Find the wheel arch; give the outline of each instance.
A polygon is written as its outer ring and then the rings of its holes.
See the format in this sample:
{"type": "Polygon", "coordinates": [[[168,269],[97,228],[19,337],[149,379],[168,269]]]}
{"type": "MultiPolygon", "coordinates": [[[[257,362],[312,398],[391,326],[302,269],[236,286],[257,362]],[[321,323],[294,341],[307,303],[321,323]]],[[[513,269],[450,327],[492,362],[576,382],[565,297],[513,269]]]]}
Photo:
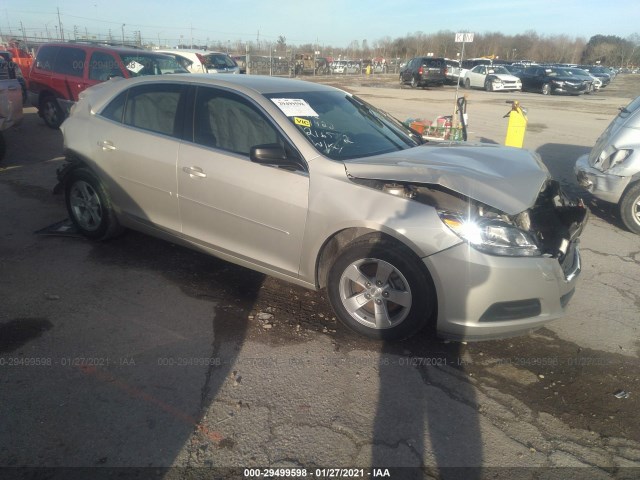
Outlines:
{"type": "MultiPolygon", "coordinates": [[[[368,237],[373,241],[383,241],[395,243],[415,255],[416,259],[420,260],[420,252],[416,245],[394,231],[383,228],[380,229],[364,226],[341,229],[326,239],[322,245],[316,257],[315,281],[317,288],[322,288],[326,287],[328,278],[329,270],[343,249],[349,244],[355,241],[368,237]]],[[[430,274],[426,266],[420,261],[423,269],[430,274]]]]}
{"type": "Polygon", "coordinates": [[[71,173],[80,168],[86,168],[95,174],[95,172],[91,162],[86,158],[73,150],[67,149],[65,152],[65,163],[56,169],[56,175],[59,183],[54,188],[53,193],[58,194],[63,193],[71,173]]]}

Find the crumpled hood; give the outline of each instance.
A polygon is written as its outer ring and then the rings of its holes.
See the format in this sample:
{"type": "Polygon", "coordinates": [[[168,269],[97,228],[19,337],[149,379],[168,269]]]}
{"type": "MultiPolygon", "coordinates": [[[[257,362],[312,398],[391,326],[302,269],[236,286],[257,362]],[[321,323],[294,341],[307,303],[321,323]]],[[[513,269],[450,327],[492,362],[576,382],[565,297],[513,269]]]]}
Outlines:
{"type": "Polygon", "coordinates": [[[498,209],[510,215],[520,213],[533,205],[541,189],[550,175],[538,155],[527,150],[487,144],[452,144],[425,145],[397,152],[359,159],[350,160],[345,163],[347,174],[357,178],[439,185],[498,209]]]}

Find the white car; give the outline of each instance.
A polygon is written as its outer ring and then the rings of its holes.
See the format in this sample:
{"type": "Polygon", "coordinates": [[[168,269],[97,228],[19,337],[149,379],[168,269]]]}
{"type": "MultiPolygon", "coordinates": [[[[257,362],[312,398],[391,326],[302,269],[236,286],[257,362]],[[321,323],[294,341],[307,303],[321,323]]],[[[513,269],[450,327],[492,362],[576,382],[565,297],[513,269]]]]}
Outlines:
{"type": "Polygon", "coordinates": [[[510,73],[506,68],[501,66],[478,65],[465,72],[464,79],[464,88],[483,88],[488,91],[512,90],[520,91],[522,88],[521,80],[510,73]]]}
{"type": "Polygon", "coordinates": [[[333,73],[342,74],[351,74],[360,73],[360,64],[356,62],[343,60],[337,60],[332,63],[331,68],[333,73]]]}
{"type": "Polygon", "coordinates": [[[207,73],[207,69],[205,66],[206,60],[203,56],[210,52],[198,50],[181,50],[171,49],[169,50],[157,50],[157,52],[169,55],[176,59],[177,62],[191,73],[207,73]]]}
{"type": "Polygon", "coordinates": [[[186,50],[170,49],[168,50],[158,50],[158,53],[162,53],[174,57],[179,64],[192,73],[231,73],[236,74],[241,72],[236,62],[226,53],[200,50],[186,50]]]}

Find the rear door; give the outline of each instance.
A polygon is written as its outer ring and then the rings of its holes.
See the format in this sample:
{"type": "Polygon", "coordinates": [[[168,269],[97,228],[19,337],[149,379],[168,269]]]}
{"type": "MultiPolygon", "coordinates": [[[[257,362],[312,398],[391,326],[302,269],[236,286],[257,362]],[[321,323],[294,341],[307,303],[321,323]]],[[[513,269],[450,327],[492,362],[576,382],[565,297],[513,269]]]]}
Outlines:
{"type": "Polygon", "coordinates": [[[129,216],[140,222],[180,232],[181,227],[178,210],[176,170],[178,150],[184,122],[184,107],[187,87],[178,83],[154,83],[134,86],[118,96],[101,112],[99,128],[91,129],[94,138],[90,139],[91,144],[96,146],[97,165],[105,172],[105,180],[109,182],[109,189],[115,203],[129,216]]]}

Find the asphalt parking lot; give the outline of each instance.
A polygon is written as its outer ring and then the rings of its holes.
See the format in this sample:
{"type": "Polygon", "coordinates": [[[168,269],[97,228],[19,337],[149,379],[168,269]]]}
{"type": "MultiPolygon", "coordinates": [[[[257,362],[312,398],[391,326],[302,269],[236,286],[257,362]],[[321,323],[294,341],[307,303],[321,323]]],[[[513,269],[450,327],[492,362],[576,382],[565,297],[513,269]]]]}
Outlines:
{"type": "MultiPolygon", "coordinates": [[[[391,478],[638,478],[640,474],[640,268],[640,238],[624,229],[614,208],[584,195],[574,183],[572,168],[578,156],[587,152],[618,110],[640,93],[640,75],[618,77],[610,86],[593,96],[567,97],[467,91],[470,141],[503,143],[506,129],[507,100],[518,99],[528,110],[529,124],[524,146],[539,153],[551,172],[571,193],[583,195],[592,215],[582,238],[583,272],[567,316],[526,337],[481,343],[446,343],[420,335],[404,343],[384,344],[354,336],[337,323],[323,292],[308,291],[210,257],[132,231],[107,243],[92,243],[72,234],[42,230],[67,218],[63,198],[52,194],[56,169],[63,160],[62,135],[46,127],[33,108],[26,108],[23,125],[5,133],[9,149],[0,167],[0,344],[0,467],[0,476],[45,475],[49,478],[95,478],[99,475],[144,478],[256,478],[266,473],[243,468],[279,467],[292,478],[371,478],[371,467],[390,468],[391,478]],[[327,470],[340,467],[354,470],[338,472],[327,470]]],[[[453,112],[455,87],[415,90],[400,87],[393,76],[323,79],[348,89],[399,118],[433,118],[453,112]]]]}

